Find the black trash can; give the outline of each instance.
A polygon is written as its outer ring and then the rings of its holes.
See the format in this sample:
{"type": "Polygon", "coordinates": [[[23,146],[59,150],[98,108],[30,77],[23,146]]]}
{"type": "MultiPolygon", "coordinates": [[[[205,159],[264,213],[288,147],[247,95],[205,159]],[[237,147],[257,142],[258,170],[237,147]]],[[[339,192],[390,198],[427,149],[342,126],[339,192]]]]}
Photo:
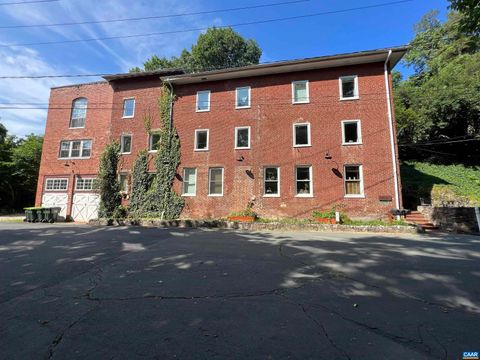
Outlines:
{"type": "Polygon", "coordinates": [[[42,211],[43,215],[42,217],[42,221],[45,222],[53,223],[57,221],[59,210],[60,212],[60,208],[56,207],[51,207],[53,208],[43,208],[42,211]]]}
{"type": "Polygon", "coordinates": [[[24,208],[27,222],[38,222],[41,215],[40,216],[41,210],[41,208],[34,207],[30,207],[28,208],[24,208]]]}

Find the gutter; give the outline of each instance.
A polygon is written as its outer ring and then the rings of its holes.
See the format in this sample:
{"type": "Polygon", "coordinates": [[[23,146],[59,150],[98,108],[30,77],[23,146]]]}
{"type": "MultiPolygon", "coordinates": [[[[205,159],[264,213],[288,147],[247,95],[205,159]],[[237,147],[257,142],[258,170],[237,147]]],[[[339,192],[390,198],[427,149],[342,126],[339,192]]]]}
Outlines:
{"type": "Polygon", "coordinates": [[[389,125],[390,141],[391,153],[391,157],[393,169],[394,181],[395,199],[395,203],[396,209],[400,209],[399,193],[399,189],[398,172],[397,166],[394,135],[392,111],[391,100],[390,88],[388,76],[388,63],[392,54],[392,50],[390,49],[387,56],[386,60],[384,64],[384,71],[386,92],[387,102],[387,113],[389,125]]]}

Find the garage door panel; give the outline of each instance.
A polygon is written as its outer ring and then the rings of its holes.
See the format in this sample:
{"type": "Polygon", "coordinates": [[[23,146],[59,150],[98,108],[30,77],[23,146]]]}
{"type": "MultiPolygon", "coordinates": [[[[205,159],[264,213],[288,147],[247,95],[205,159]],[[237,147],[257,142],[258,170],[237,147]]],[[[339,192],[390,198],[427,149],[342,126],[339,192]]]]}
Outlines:
{"type": "Polygon", "coordinates": [[[72,217],[74,221],[87,222],[92,219],[96,219],[98,216],[98,212],[99,208],[100,198],[99,194],[91,193],[76,193],[73,198],[72,211],[72,217]]]}
{"type": "Polygon", "coordinates": [[[68,200],[68,194],[66,193],[44,193],[42,197],[42,206],[45,207],[58,207],[61,209],[58,215],[59,216],[58,220],[65,220],[68,200]]]}

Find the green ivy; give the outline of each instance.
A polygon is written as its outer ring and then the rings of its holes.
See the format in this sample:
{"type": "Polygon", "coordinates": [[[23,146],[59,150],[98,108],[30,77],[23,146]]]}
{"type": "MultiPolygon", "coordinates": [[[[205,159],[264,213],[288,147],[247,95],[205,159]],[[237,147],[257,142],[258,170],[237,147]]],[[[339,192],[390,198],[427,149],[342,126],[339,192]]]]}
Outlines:
{"type": "Polygon", "coordinates": [[[104,218],[112,218],[115,211],[121,204],[120,186],[117,175],[117,170],[120,154],[120,146],[118,142],[114,141],[105,147],[100,160],[100,165],[96,185],[100,194],[100,198],[99,217],[104,218]]]}
{"type": "Polygon", "coordinates": [[[148,152],[145,150],[141,150],[138,154],[133,167],[132,180],[132,191],[129,206],[130,215],[134,217],[141,216],[142,214],[147,196],[147,193],[150,186],[151,180],[151,176],[148,172],[148,152]]]}

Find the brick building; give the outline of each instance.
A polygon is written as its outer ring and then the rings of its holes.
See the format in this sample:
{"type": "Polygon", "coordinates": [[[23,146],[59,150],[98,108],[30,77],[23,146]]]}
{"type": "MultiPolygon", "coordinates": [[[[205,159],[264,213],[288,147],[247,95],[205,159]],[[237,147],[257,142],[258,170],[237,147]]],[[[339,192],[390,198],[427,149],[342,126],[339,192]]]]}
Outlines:
{"type": "Polygon", "coordinates": [[[172,87],[177,98],[173,107],[173,123],[178,132],[181,144],[181,162],[173,188],[185,197],[186,203],[182,216],[192,218],[225,216],[230,212],[244,209],[249,201],[253,201],[255,211],[264,217],[303,217],[318,209],[328,209],[334,205],[341,205],[352,217],[384,217],[391,208],[401,208],[400,185],[391,94],[391,70],[405,53],[406,47],[393,48],[281,62],[184,75],[180,70],[106,76],[104,82],[57,88],[52,89],[37,194],[37,204],[62,206],[62,214],[81,222],[96,216],[98,197],[91,189],[91,182],[98,168],[99,156],[107,142],[118,138],[122,148],[119,174],[124,190],[128,195],[133,162],[139,150],[148,148],[153,158],[158,143],[155,131],[159,126],[158,102],[163,82],[172,87]],[[149,130],[145,127],[145,118],[151,118],[149,130]]]}

